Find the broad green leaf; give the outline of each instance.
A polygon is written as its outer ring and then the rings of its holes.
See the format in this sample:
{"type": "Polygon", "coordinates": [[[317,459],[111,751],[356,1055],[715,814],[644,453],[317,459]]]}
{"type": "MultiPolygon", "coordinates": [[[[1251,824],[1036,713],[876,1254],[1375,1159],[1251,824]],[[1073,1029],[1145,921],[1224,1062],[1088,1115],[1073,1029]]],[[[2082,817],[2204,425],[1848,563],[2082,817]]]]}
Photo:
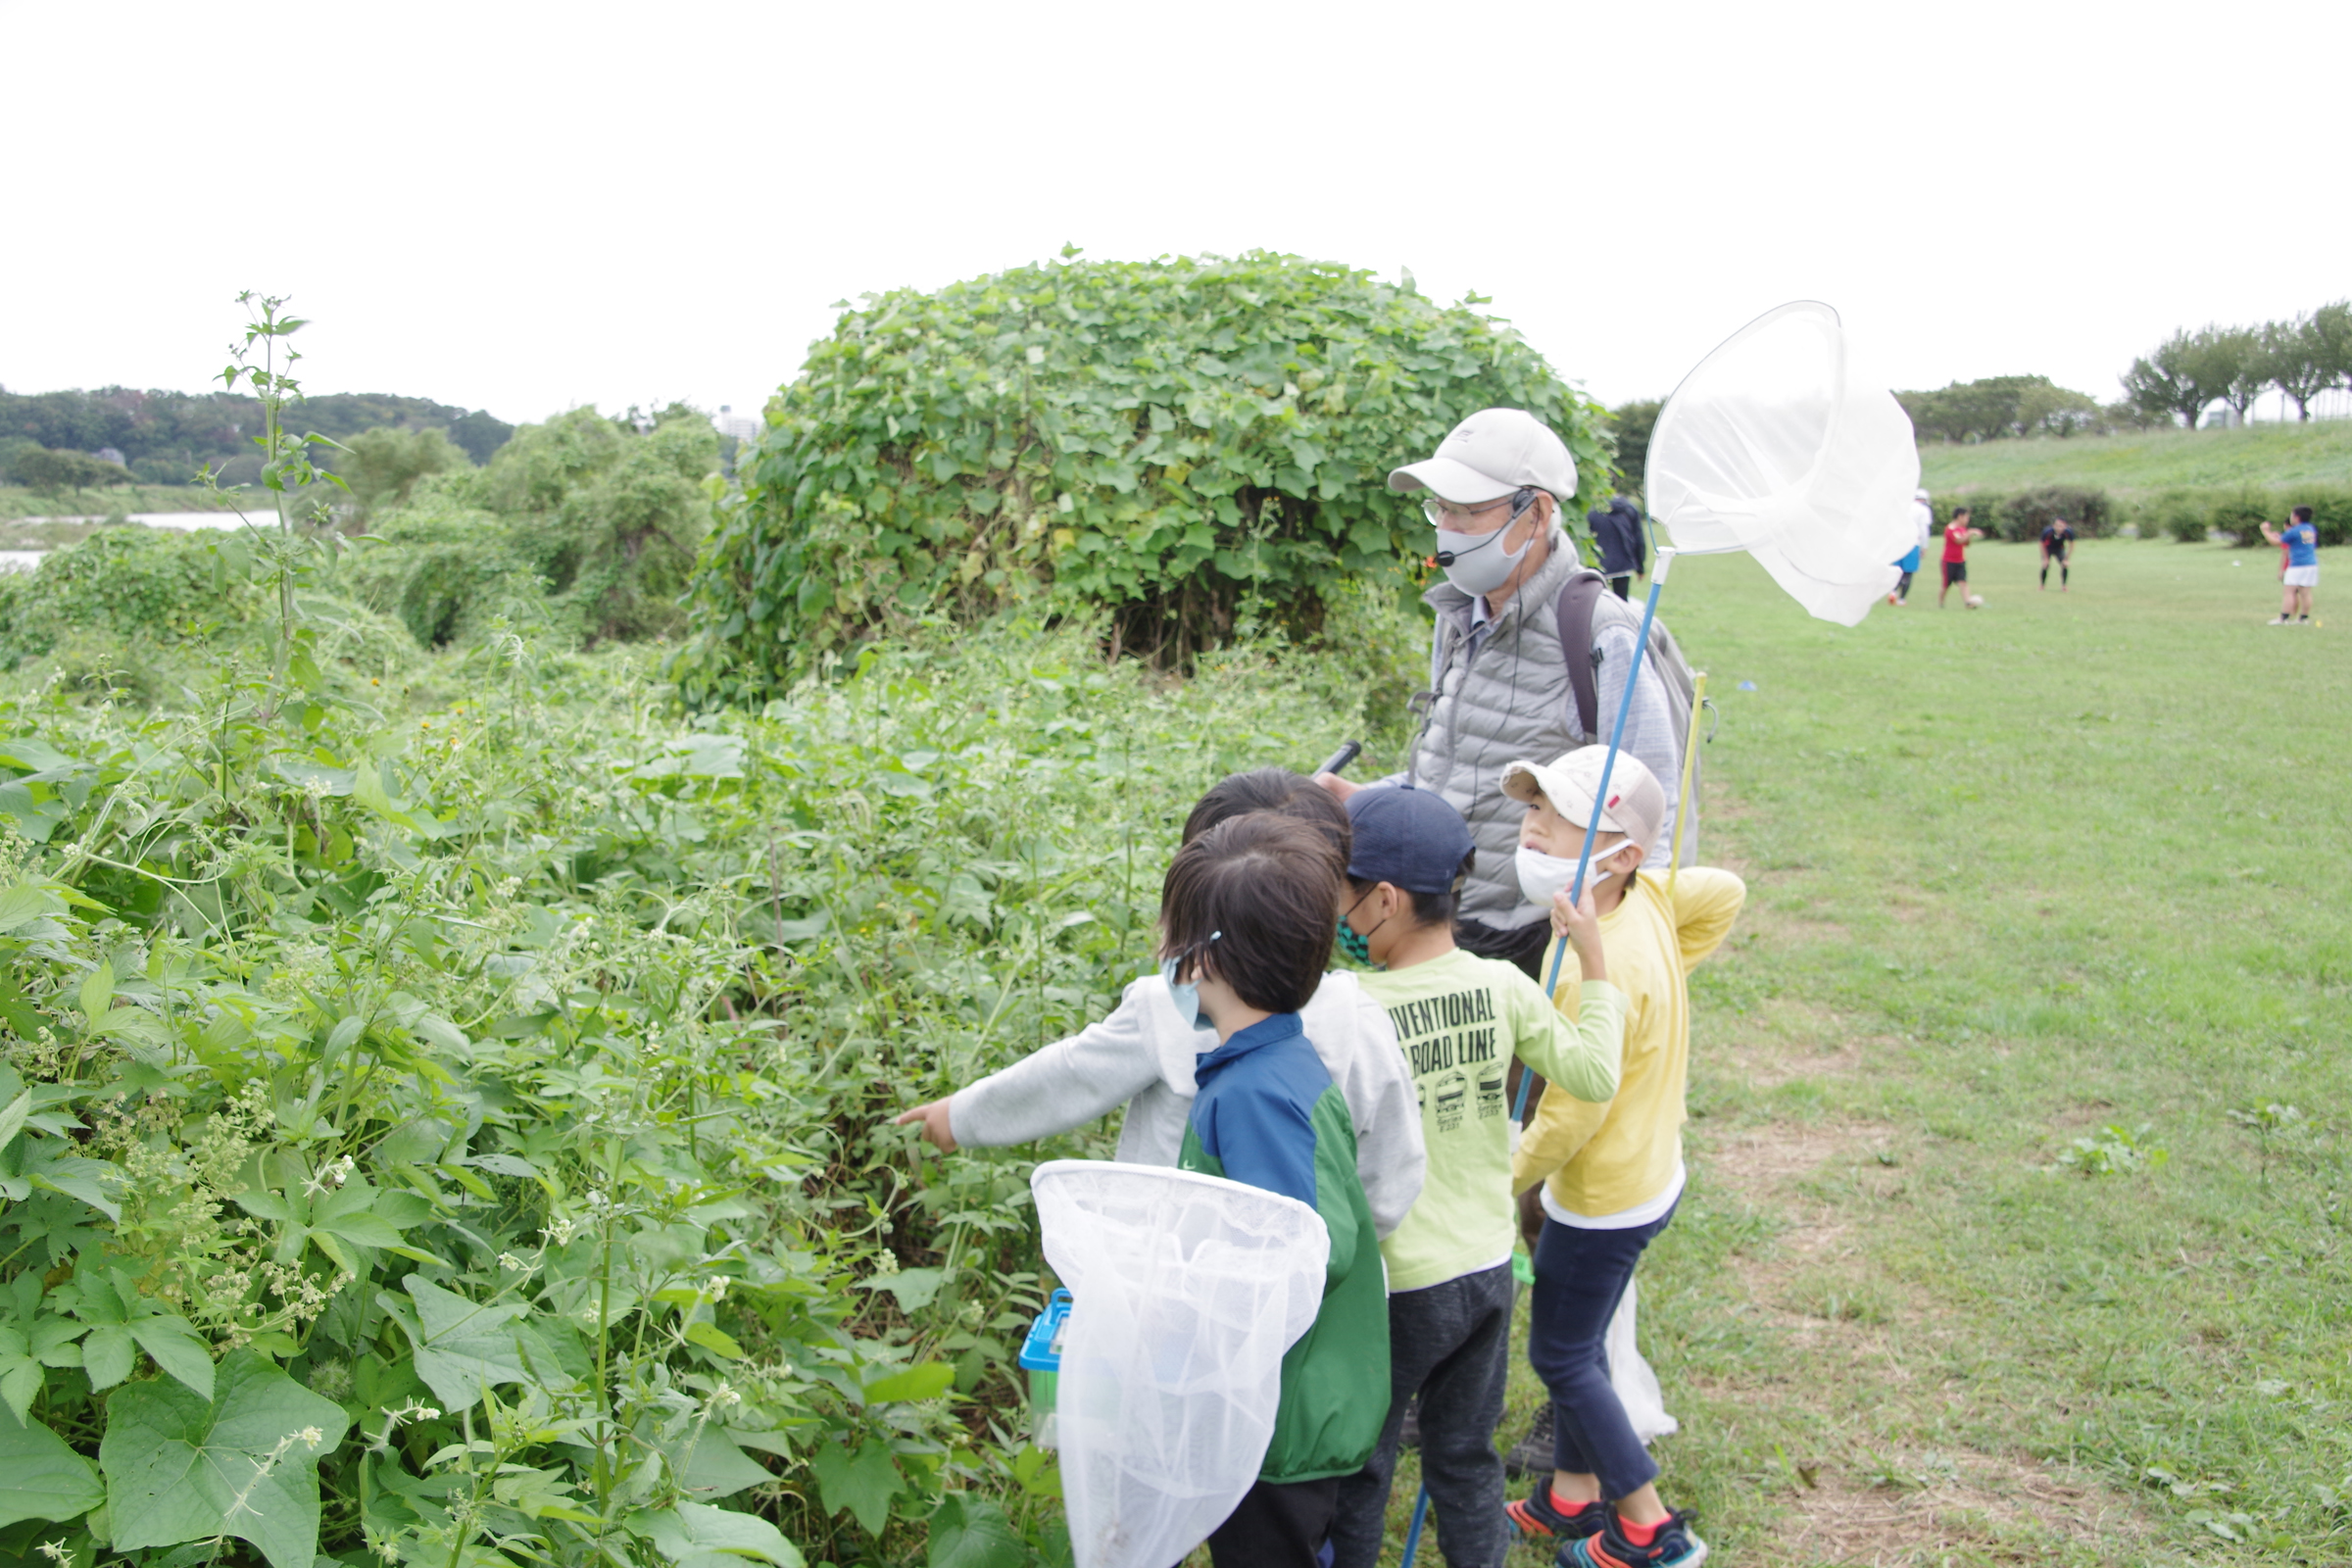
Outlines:
{"type": "Polygon", "coordinates": [[[136,1344],[128,1328],[118,1323],[94,1328],[83,1343],[84,1370],[94,1391],[103,1391],[124,1381],[136,1364],[136,1344]]]}
{"type": "Polygon", "coordinates": [[[946,1362],[930,1362],[895,1371],[866,1386],[864,1396],[868,1403],[898,1400],[917,1400],[935,1397],[944,1393],[954,1382],[955,1374],[953,1364],[946,1362]]]}
{"type": "Polygon", "coordinates": [[[631,1533],[649,1541],[678,1568],[742,1568],[743,1558],[757,1558],[780,1568],[805,1568],[802,1554],[771,1523],[756,1516],[710,1505],[683,1501],[671,1508],[632,1515],[627,1524],[631,1533]]]}
{"type": "Polygon", "coordinates": [[[94,1025],[102,1020],[112,1004],[116,977],[111,961],[103,961],[85,979],[78,992],[79,1006],[89,1024],[94,1025]]]}
{"type": "Polygon", "coordinates": [[[1028,1547],[999,1506],[968,1494],[956,1494],[944,1498],[930,1521],[927,1568],[1022,1568],[1030,1560],[1028,1547]]]}
{"type": "Polygon", "coordinates": [[[677,1487],[694,1498],[715,1500],[777,1479],[772,1472],[747,1456],[723,1429],[706,1425],[698,1430],[692,1429],[665,1449],[677,1487]]]}
{"type": "Polygon", "coordinates": [[[695,1321],[687,1327],[684,1337],[688,1342],[729,1359],[742,1359],[745,1353],[742,1348],[733,1338],[707,1321],[695,1321]]]}
{"type": "Polygon", "coordinates": [[[869,1535],[879,1535],[888,1519],[890,1498],[901,1489],[901,1479],[888,1446],[879,1441],[869,1441],[853,1456],[845,1445],[831,1443],[819,1444],[808,1460],[818,1479],[822,1499],[829,1513],[849,1509],[869,1535]]]}
{"type": "Polygon", "coordinates": [[[914,1268],[873,1277],[858,1282],[860,1288],[892,1293],[903,1310],[908,1312],[918,1311],[932,1302],[945,1281],[944,1271],[936,1268],[914,1268]]]}
{"type": "Polygon", "coordinates": [[[231,1534],[256,1545],[274,1568],[313,1568],[318,1525],[318,1458],[337,1446],[347,1423],[342,1407],[299,1386],[261,1356],[240,1349],[220,1362],[214,1399],[207,1402],[176,1383],[154,1381],[129,1386],[112,1397],[100,1454],[116,1549],[123,1552],[231,1534]]]}
{"type": "Polygon", "coordinates": [[[105,1491],[96,1468],[43,1425],[0,1415],[0,1527],[27,1519],[72,1520],[104,1502],[105,1491]]]}
{"type": "Polygon", "coordinates": [[[4,1146],[21,1132],[31,1109],[33,1096],[29,1090],[20,1094],[4,1107],[0,1109],[0,1146],[4,1146]]]}
{"type": "Polygon", "coordinates": [[[410,1274],[404,1284],[416,1306],[416,1324],[403,1323],[411,1334],[417,1376],[433,1391],[443,1408],[455,1413],[479,1401],[486,1386],[531,1380],[513,1329],[513,1320],[528,1313],[527,1305],[512,1302],[484,1306],[430,1283],[418,1274],[410,1274]]]}
{"type": "Polygon", "coordinates": [[[173,1315],[156,1315],[139,1318],[128,1325],[130,1334],[162,1369],[207,1400],[214,1393],[216,1371],[209,1347],[183,1318],[173,1315]]]}

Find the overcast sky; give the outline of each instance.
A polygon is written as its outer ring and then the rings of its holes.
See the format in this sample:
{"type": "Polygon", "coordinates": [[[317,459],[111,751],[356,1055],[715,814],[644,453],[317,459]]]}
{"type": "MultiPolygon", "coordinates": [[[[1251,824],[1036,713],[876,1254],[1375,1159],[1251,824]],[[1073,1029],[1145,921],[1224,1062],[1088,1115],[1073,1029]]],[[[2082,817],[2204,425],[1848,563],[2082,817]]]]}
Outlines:
{"type": "Polygon", "coordinates": [[[757,404],[793,373],[844,296],[949,281],[1054,255],[1066,240],[1105,259],[1272,248],[1415,277],[1443,302],[1476,288],[1564,373],[1606,401],[1664,393],[1713,343],[1785,299],[1822,298],[1898,387],[2029,371],[2112,399],[2117,371],[2177,325],[2278,318],[2352,292],[2340,68],[2352,51],[2352,5],[1861,4],[1135,5],[316,4],[296,9],[0,0],[13,149],[0,230],[0,382],[13,392],[118,383],[197,391],[220,365],[242,288],[289,294],[305,316],[310,390],[400,392],[531,420],[575,404],[757,404]]]}

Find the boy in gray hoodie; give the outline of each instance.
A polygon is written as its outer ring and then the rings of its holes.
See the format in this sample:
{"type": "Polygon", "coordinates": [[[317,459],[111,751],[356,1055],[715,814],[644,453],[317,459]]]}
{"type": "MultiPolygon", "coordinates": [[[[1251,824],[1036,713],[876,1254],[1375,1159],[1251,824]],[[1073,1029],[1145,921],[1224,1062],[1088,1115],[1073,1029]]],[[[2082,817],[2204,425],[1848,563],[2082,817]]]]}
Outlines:
{"type": "MultiPolygon", "coordinates": [[[[1166,982],[1156,972],[1129,983],[1118,1007],[1105,1018],[958,1091],[899,1115],[896,1124],[920,1124],[923,1136],[944,1152],[962,1145],[1004,1148],[1075,1129],[1127,1105],[1115,1157],[1127,1162],[1175,1165],[1195,1094],[1195,1058],[1217,1046],[1214,1030],[1180,1018],[1166,982]]],[[[1366,996],[1352,972],[1329,972],[1298,1015],[1305,1033],[1348,1105],[1356,1135],[1358,1174],[1378,1236],[1384,1239],[1401,1223],[1423,1186],[1425,1154],[1417,1093],[1387,1011],[1366,996]]],[[[1231,817],[1263,810],[1303,821],[1330,837],[1344,862],[1350,845],[1346,809],[1302,775],[1268,766],[1221,780],[1194,808],[1183,828],[1185,844],[1231,817]]]]}

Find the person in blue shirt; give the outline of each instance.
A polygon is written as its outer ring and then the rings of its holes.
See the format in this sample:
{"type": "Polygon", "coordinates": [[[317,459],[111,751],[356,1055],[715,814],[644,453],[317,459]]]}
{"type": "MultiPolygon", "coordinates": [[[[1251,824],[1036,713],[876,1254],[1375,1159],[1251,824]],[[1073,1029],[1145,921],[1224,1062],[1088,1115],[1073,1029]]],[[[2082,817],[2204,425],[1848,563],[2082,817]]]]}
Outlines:
{"type": "Polygon", "coordinates": [[[1282,1358],[1276,1422],[1254,1485],[1207,1541],[1215,1568],[1311,1568],[1329,1538],[1343,1479],[1358,1472],[1375,1447],[1388,1414],[1391,1391],[1389,1317],[1381,1250],[1358,1173],[1354,1129],[1347,1102],[1305,1033],[1298,1013],[1323,980],[1340,906],[1345,861],[1330,839],[1300,821],[1255,812],[1222,822],[1182,847],[1162,881],[1161,968],[1179,1015],[1205,1018],[1219,1044],[1195,1057],[1196,1090],[1177,1163],[1180,1168],[1247,1184],[1307,1203],[1323,1218],[1329,1243],[1318,1316],[1282,1358]]]}
{"type": "Polygon", "coordinates": [[[2307,624],[2311,621],[2313,592],[2317,585],[2319,569],[2317,560],[2318,535],[2309,505],[2293,508],[2288,525],[2280,532],[2265,522],[2262,530],[2267,540],[2285,549],[2287,559],[2282,577],[2283,584],[2281,610],[2271,625],[2307,624]]]}

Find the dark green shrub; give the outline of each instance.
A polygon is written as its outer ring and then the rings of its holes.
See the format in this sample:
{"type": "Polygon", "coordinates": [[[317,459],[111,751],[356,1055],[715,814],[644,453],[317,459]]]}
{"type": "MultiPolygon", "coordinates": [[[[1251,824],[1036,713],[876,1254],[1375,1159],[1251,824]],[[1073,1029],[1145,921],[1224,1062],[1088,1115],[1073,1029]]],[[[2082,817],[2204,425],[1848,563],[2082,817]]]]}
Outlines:
{"type": "Polygon", "coordinates": [[[2111,531],[2116,520],[2114,500],[2103,490],[2087,486],[2051,485],[2029,490],[2001,501],[1996,509],[1988,507],[1985,516],[1997,517],[1997,535],[2011,542],[2036,543],[2043,527],[2056,517],[2064,517],[2082,538],[2096,537],[2111,531]]]}
{"type": "Polygon", "coordinates": [[[2250,486],[2241,488],[2209,492],[2209,526],[2229,536],[2230,543],[2238,548],[2251,548],[2265,543],[2262,533],[2264,523],[2278,524],[2284,521],[2290,503],[2280,493],[2250,486]]]}
{"type": "Polygon", "coordinates": [[[346,572],[365,603],[401,620],[423,647],[472,641],[494,618],[543,628],[586,644],[665,636],[683,625],[682,596],[709,514],[709,482],[717,465],[717,436],[692,410],[671,409],[645,434],[582,408],[518,431],[484,470],[447,473],[418,480],[410,503],[383,512],[346,572]]]}
{"type": "Polygon", "coordinates": [[[437,428],[408,429],[377,427],[351,437],[342,452],[330,453],[328,465],[344,481],[363,514],[384,505],[396,505],[407,500],[419,480],[432,474],[469,466],[467,455],[437,428]]]}
{"type": "Polygon", "coordinates": [[[1390,467],[1428,455],[1455,421],[1485,406],[1523,407],[1553,425],[1576,456],[1584,483],[1567,518],[1576,530],[1609,476],[1598,408],[1567,385],[1511,329],[1464,305],[1443,309],[1414,290],[1345,267],[1254,252],[1241,257],[1030,266],[923,293],[872,296],[811,351],[807,372],[769,402],[764,432],[738,458],[742,496],[725,507],[695,575],[694,637],[671,666],[692,701],[730,702],[773,693],[822,651],[927,612],[970,619],[1040,591],[1112,609],[1114,643],[1183,661],[1250,614],[1311,636],[1332,584],[1418,559],[1430,546],[1417,507],[1384,488],[1390,467]]]}
{"type": "Polygon", "coordinates": [[[240,577],[222,572],[216,540],[136,527],[100,531],[83,542],[50,553],[33,572],[0,576],[0,665],[12,667],[28,658],[45,655],[71,634],[88,632],[144,648],[180,643],[216,627],[240,625],[256,614],[261,601],[240,577]]]}
{"type": "Polygon", "coordinates": [[[1998,493],[1973,490],[1935,495],[1930,503],[1933,515],[1932,534],[1938,537],[1945,531],[1955,512],[1964,508],[1971,511],[1973,527],[1990,532],[1994,530],[1994,522],[2003,505],[2003,499],[1998,493]]]}

